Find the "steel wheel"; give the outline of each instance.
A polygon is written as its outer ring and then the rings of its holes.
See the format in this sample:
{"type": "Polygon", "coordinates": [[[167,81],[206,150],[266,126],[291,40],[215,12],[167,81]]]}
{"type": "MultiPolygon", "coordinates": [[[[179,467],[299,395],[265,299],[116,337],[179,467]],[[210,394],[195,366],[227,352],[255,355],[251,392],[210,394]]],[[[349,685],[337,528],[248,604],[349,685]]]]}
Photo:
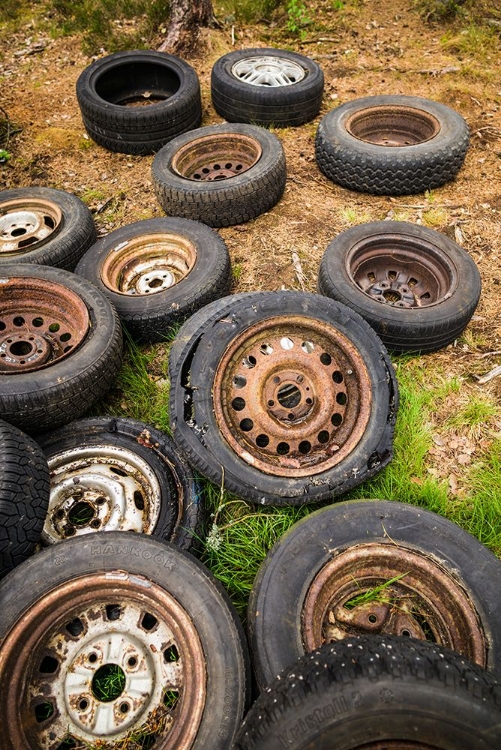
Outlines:
{"type": "Polygon", "coordinates": [[[236,132],[232,133],[208,135],[191,141],[178,150],[172,162],[172,168],[179,176],[196,181],[216,181],[225,180],[244,173],[256,164],[260,159],[262,152],[261,146],[257,140],[249,136],[236,132]]]}
{"type": "Polygon", "coordinates": [[[391,544],[376,543],[356,546],[339,553],[315,576],[304,602],[302,617],[302,630],[306,651],[312,651],[324,643],[336,641],[351,635],[372,634],[397,635],[432,641],[459,653],[482,666],[487,664],[487,643],[473,603],[466,592],[443,567],[423,552],[399,545],[398,550],[391,544]]]}
{"type": "Polygon", "coordinates": [[[440,131],[441,127],[439,121],[431,113],[412,107],[405,106],[383,105],[368,108],[352,115],[346,122],[346,129],[349,134],[362,141],[379,146],[394,147],[400,147],[421,144],[435,137],[440,131]]]}
{"type": "Polygon", "coordinates": [[[353,344],[339,331],[325,323],[309,318],[288,316],[268,319],[255,324],[233,340],[221,360],[214,380],[214,406],[217,422],[223,436],[240,458],[264,472],[279,476],[306,476],[324,471],[342,461],[360,441],[369,419],[372,399],[370,380],[365,363],[353,344]]]}
{"type": "Polygon", "coordinates": [[[264,56],[253,56],[239,61],[232,66],[231,72],[234,77],[241,81],[254,86],[278,87],[287,86],[297,83],[303,80],[305,76],[305,70],[301,66],[294,62],[280,57],[264,56]]]}
{"type": "Polygon", "coordinates": [[[3,701],[0,710],[3,727],[9,727],[10,738],[16,747],[50,750],[84,747],[97,741],[103,749],[123,747],[128,737],[140,733],[159,748],[191,748],[203,712],[206,682],[203,650],[196,629],[184,609],[169,593],[151,581],[146,588],[142,579],[117,571],[82,576],[61,584],[42,597],[12,629],[2,645],[2,667],[12,701],[3,701]]]}
{"type": "Polygon", "coordinates": [[[159,516],[161,499],[159,483],[152,469],[140,456],[125,448],[108,444],[103,444],[70,449],[51,456],[48,461],[51,474],[51,493],[49,507],[42,536],[44,542],[48,544],[58,542],[65,538],[95,531],[126,530],[151,534],[155,527],[159,516]]]}
{"type": "Polygon", "coordinates": [[[0,209],[0,257],[15,257],[38,248],[54,237],[61,228],[62,214],[60,207],[52,201],[33,197],[27,197],[22,199],[14,200],[3,203],[0,209]]]}
{"type": "Polygon", "coordinates": [[[437,246],[425,240],[388,233],[375,237],[370,237],[357,243],[346,257],[346,270],[352,281],[366,294],[379,302],[400,308],[427,307],[441,302],[456,290],[458,282],[457,270],[451,258],[437,246]]]}
{"type": "Polygon", "coordinates": [[[169,288],[186,278],[193,268],[197,259],[196,245],[185,237],[167,233],[134,237],[110,250],[102,267],[101,274],[102,279],[107,288],[118,293],[128,295],[151,295],[169,288]]]}
{"type": "Polygon", "coordinates": [[[0,302],[0,371],[3,375],[39,370],[50,365],[74,352],[86,338],[90,325],[90,320],[86,305],[78,295],[67,287],[47,279],[27,277],[21,278],[10,278],[2,287],[2,298],[0,302]]]}

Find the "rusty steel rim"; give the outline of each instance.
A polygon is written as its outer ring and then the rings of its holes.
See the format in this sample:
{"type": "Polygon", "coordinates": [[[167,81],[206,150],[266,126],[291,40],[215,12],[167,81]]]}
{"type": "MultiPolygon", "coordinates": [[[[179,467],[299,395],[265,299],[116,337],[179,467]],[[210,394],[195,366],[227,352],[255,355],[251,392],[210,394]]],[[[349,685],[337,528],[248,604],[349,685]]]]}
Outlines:
{"type": "Polygon", "coordinates": [[[399,105],[381,105],[364,109],[351,115],[345,123],[346,130],[357,139],[374,145],[388,147],[403,147],[417,145],[428,141],[435,137],[441,130],[440,122],[430,113],[417,108],[399,105]]]}
{"type": "Polygon", "coordinates": [[[337,641],[348,636],[367,634],[391,634],[431,641],[457,652],[485,668],[487,661],[487,640],[473,601],[460,583],[436,560],[426,553],[397,544],[369,543],[356,545],[338,554],[320,570],[309,587],[302,611],[302,634],[306,650],[314,650],[324,643],[337,641]],[[367,601],[367,592],[372,593],[373,601],[367,601]]]}
{"type": "Polygon", "coordinates": [[[196,181],[219,181],[229,179],[245,172],[255,165],[260,159],[262,152],[262,148],[257,140],[246,135],[235,133],[223,133],[204,136],[188,143],[178,150],[172,161],[172,168],[179,176],[196,181]]]}
{"type": "Polygon", "coordinates": [[[51,490],[48,510],[41,538],[45,544],[52,544],[73,536],[80,536],[91,532],[118,530],[152,534],[160,514],[161,494],[159,482],[148,463],[132,451],[118,446],[103,444],[69,449],[51,456],[48,461],[51,480],[51,490]]]}
{"type": "Polygon", "coordinates": [[[85,747],[98,741],[103,750],[122,747],[132,733],[143,731],[159,750],[188,750],[194,741],[204,709],[206,690],[205,662],[199,636],[188,614],[171,595],[155,583],[121,571],[82,576],[62,584],[39,599],[19,620],[0,646],[0,663],[12,700],[1,702],[0,713],[2,726],[9,727],[10,744],[20,750],[60,750],[71,747],[85,747]],[[121,673],[121,692],[103,697],[96,680],[112,667],[121,673]]]}
{"type": "Polygon", "coordinates": [[[169,289],[187,277],[192,270],[197,260],[196,246],[188,239],[180,235],[165,233],[139,236],[123,242],[112,248],[106,257],[101,270],[101,278],[106,287],[112,291],[124,295],[147,296],[169,289]]]}
{"type": "Polygon", "coordinates": [[[0,279],[1,290],[0,311],[0,374],[15,374],[32,371],[36,371],[49,366],[73,353],[83,342],[88,332],[90,325],[88,310],[82,299],[70,289],[47,279],[41,278],[20,277],[16,278],[0,279]]]}
{"type": "Polygon", "coordinates": [[[437,745],[432,745],[418,741],[414,741],[394,739],[389,739],[387,740],[381,740],[372,742],[358,746],[358,750],[433,750],[437,750],[437,745]]]}
{"type": "Polygon", "coordinates": [[[62,212],[58,205],[51,201],[37,198],[23,198],[4,202],[0,207],[0,257],[17,256],[36,249],[40,247],[52,238],[60,230],[63,219],[62,212]]]}
{"type": "Polygon", "coordinates": [[[351,279],[365,294],[378,302],[398,308],[428,307],[442,302],[451,296],[457,288],[458,276],[455,266],[451,260],[441,249],[429,242],[405,236],[388,233],[362,240],[352,248],[346,260],[346,268],[351,279]]]}
{"type": "Polygon", "coordinates": [[[247,463],[266,473],[279,476],[306,476],[323,472],[342,461],[355,447],[363,436],[371,412],[372,400],[371,381],[363,358],[352,342],[334,327],[318,320],[299,316],[277,316],[253,325],[234,339],[222,357],[215,375],[213,394],[215,415],[221,433],[236,454],[247,463]]]}

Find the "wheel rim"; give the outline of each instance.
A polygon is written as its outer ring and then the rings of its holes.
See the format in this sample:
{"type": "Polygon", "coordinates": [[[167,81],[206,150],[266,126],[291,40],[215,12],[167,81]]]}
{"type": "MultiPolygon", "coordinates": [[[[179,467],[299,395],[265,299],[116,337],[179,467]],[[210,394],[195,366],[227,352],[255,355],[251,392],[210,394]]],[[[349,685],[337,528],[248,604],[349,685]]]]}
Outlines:
{"type": "Polygon", "coordinates": [[[366,365],[356,347],[334,327],[317,320],[298,316],[270,318],[252,326],[234,340],[223,355],[216,372],[213,393],[215,415],[221,434],[239,457],[254,467],[266,473],[282,476],[306,476],[322,472],[341,462],[360,441],[368,422],[372,404],[372,388],[366,365]]]}
{"type": "Polygon", "coordinates": [[[391,634],[433,641],[448,648],[485,667],[487,656],[486,638],[474,605],[464,588],[453,578],[451,574],[428,554],[399,545],[376,543],[356,545],[337,555],[321,569],[309,587],[302,613],[302,633],[306,649],[310,652],[326,642],[333,642],[350,635],[373,634],[391,634]]]}
{"type": "Polygon", "coordinates": [[[265,56],[254,56],[239,61],[233,65],[231,71],[232,75],[241,81],[254,86],[276,87],[287,86],[300,82],[305,78],[306,72],[304,68],[294,62],[288,61],[279,57],[265,56]]]}
{"type": "Polygon", "coordinates": [[[0,304],[0,373],[11,374],[40,370],[72,354],[84,340],[91,325],[86,305],[76,293],[69,289],[47,279],[23,277],[2,280],[2,296],[0,304]]]}
{"type": "Polygon", "coordinates": [[[83,576],[62,584],[39,599],[14,627],[3,642],[0,653],[4,673],[15,701],[8,708],[5,700],[0,710],[3,726],[8,726],[12,746],[21,749],[65,750],[104,740],[103,749],[124,747],[128,737],[140,730],[160,750],[189,749],[196,735],[205,703],[206,676],[202,647],[196,630],[188,614],[170,594],[153,582],[119,571],[83,576]]]}
{"type": "Polygon", "coordinates": [[[458,279],[456,268],[447,255],[432,243],[399,235],[386,234],[375,238],[369,238],[358,243],[350,252],[346,261],[346,266],[351,279],[366,295],[379,302],[399,308],[428,307],[441,302],[450,297],[457,287],[458,279]]]}
{"type": "Polygon", "coordinates": [[[387,106],[383,105],[365,109],[350,116],[346,122],[346,129],[355,138],[375,145],[389,147],[400,147],[416,145],[427,141],[435,137],[440,132],[441,128],[439,121],[432,115],[426,111],[411,107],[392,105],[387,106]]]}
{"type": "Polygon", "coordinates": [[[243,134],[233,133],[227,134],[204,136],[189,143],[178,150],[172,162],[172,167],[176,173],[187,179],[198,181],[219,181],[233,178],[245,172],[255,165],[261,157],[262,149],[257,140],[243,134]]]}
{"type": "Polygon", "coordinates": [[[59,207],[52,201],[34,198],[24,198],[3,203],[0,207],[0,257],[16,256],[21,255],[39,248],[55,236],[61,228],[62,220],[62,213],[59,207]]]}
{"type": "Polygon", "coordinates": [[[48,511],[42,535],[43,541],[48,545],[72,536],[77,536],[96,531],[132,531],[152,534],[158,520],[161,501],[160,485],[154,473],[146,461],[132,451],[113,445],[104,444],[70,449],[51,456],[48,461],[51,477],[51,491],[48,511]]]}
{"type": "Polygon", "coordinates": [[[196,246],[185,237],[168,233],[160,233],[133,238],[116,246],[110,250],[102,266],[101,277],[106,287],[116,293],[127,295],[143,296],[155,294],[170,288],[186,278],[193,268],[197,258],[196,246]]]}

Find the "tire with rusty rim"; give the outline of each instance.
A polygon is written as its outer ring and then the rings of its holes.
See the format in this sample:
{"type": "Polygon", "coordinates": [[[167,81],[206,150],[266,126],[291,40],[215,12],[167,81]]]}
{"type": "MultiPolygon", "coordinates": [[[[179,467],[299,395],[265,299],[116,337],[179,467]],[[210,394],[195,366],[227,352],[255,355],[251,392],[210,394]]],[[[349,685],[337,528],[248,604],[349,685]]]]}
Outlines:
{"type": "Polygon", "coordinates": [[[85,279],[64,270],[50,267],[25,264],[2,265],[0,307],[0,417],[28,432],[43,432],[69,422],[79,417],[112,386],[120,368],[122,357],[122,331],[116,311],[106,297],[85,279]]]}
{"type": "Polygon", "coordinates": [[[372,326],[389,349],[396,352],[411,351],[429,352],[442,348],[456,339],[468,324],[478,304],[481,288],[481,279],[476,264],[466,251],[443,234],[428,228],[404,222],[381,221],[355,226],[341,233],[328,245],[320,264],[318,282],[319,292],[353,307],[372,326]]]}
{"type": "Polygon", "coordinates": [[[88,279],[110,299],[132,336],[137,340],[151,342],[164,340],[174,324],[216,298],[224,295],[229,289],[231,277],[230,259],[226,245],[216,232],[204,224],[181,218],[161,218],[137,222],[113,231],[90,248],[77,266],[76,273],[88,279]]]}
{"type": "Polygon", "coordinates": [[[212,68],[211,77],[211,91],[213,104],[217,112],[229,122],[245,122],[260,125],[271,125],[279,127],[298,126],[311,120],[318,114],[321,105],[324,83],[323,73],[319,65],[311,59],[295,52],[272,48],[249,48],[230,52],[218,59],[212,68]]]}
{"type": "Polygon", "coordinates": [[[3,737],[3,750],[37,750],[99,744],[109,749],[126,747],[132,735],[159,750],[228,750],[246,708],[249,692],[249,666],[244,633],[225,591],[202,564],[170,543],[132,532],[110,532],[71,539],[45,549],[7,576],[1,584],[0,641],[1,682],[13,701],[3,701],[0,709],[1,725],[8,728],[3,737]]]}
{"type": "Polygon", "coordinates": [[[152,178],[157,199],[167,215],[183,217],[200,221],[212,227],[228,226],[249,221],[273,207],[280,199],[285,189],[286,169],[284,150],[277,136],[258,126],[237,123],[232,125],[220,125],[208,126],[180,136],[163,147],[154,158],[152,168],[152,178]]]}
{"type": "Polygon", "coordinates": [[[501,744],[501,689],[497,680],[486,671],[457,654],[435,644],[400,637],[375,635],[350,638],[341,643],[326,645],[300,658],[260,695],[247,716],[235,741],[234,750],[304,750],[308,748],[347,750],[456,750],[460,748],[495,750],[501,744]]]}
{"type": "Polygon", "coordinates": [[[201,121],[201,100],[199,80],[195,70],[186,62],[177,56],[153,50],[135,50],[115,53],[95,61],[80,74],[76,87],[77,97],[85,127],[90,137],[97,143],[110,151],[138,155],[153,153],[179,134],[198,127],[201,121]]]}
{"type": "Polygon", "coordinates": [[[255,580],[249,603],[248,618],[252,654],[258,683],[264,687],[306,651],[312,651],[325,643],[365,634],[397,635],[433,641],[501,675],[501,603],[495,594],[501,584],[501,563],[490,551],[471,535],[441,516],[410,505],[388,501],[364,500],[341,503],[321,510],[296,523],[274,546],[263,563],[255,580]]]}
{"type": "Polygon", "coordinates": [[[56,266],[72,271],[81,257],[96,239],[96,230],[92,216],[88,208],[77,196],[63,191],[41,187],[27,187],[0,192],[0,264],[9,263],[27,263],[56,266]]]}
{"type": "Polygon", "coordinates": [[[342,493],[376,473],[390,461],[397,399],[396,382],[383,345],[363,319],[345,306],[318,295],[289,292],[262,292],[250,304],[247,298],[240,300],[206,331],[193,350],[187,349],[171,372],[170,411],[172,435],[190,462],[210,480],[253,502],[278,505],[310,503],[342,493]]]}
{"type": "Polygon", "coordinates": [[[110,417],[98,417],[79,420],[40,437],[39,442],[47,458],[51,475],[50,502],[42,534],[42,544],[53,544],[68,538],[92,532],[117,530],[141,532],[172,541],[179,548],[192,551],[203,535],[203,512],[200,487],[187,463],[182,458],[170,438],[159,430],[135,419],[110,417]]]}
{"type": "Polygon", "coordinates": [[[316,137],[316,158],[319,167],[326,177],[348,189],[374,194],[395,195],[418,193],[435,188],[453,179],[463,164],[469,142],[469,129],[461,115],[443,104],[418,97],[394,95],[367,97],[349,102],[329,112],[320,122],[316,137]]]}
{"type": "Polygon", "coordinates": [[[33,553],[40,538],[49,502],[49,472],[46,459],[39,445],[17,428],[0,420],[0,578],[33,553]]]}

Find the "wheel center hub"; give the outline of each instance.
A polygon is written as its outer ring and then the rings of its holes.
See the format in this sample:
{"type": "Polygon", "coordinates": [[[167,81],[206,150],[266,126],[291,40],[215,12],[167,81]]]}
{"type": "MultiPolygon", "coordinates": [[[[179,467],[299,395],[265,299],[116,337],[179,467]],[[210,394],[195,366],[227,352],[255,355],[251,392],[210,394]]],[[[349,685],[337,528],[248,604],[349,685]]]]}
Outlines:
{"type": "Polygon", "coordinates": [[[56,348],[51,341],[40,335],[33,333],[10,333],[0,337],[0,371],[20,371],[27,370],[38,367],[46,363],[51,357],[56,348]]]}
{"type": "Polygon", "coordinates": [[[417,306],[417,300],[415,295],[408,286],[400,281],[382,280],[375,283],[364,291],[369,295],[381,303],[402,308],[408,308],[417,306]]]}
{"type": "Polygon", "coordinates": [[[174,276],[169,270],[157,268],[157,269],[148,271],[138,277],[135,281],[134,288],[127,290],[130,295],[136,293],[141,295],[148,294],[153,294],[172,287],[177,282],[174,276]]]}
{"type": "Polygon", "coordinates": [[[313,412],[315,399],[314,394],[314,386],[310,379],[302,374],[292,371],[285,370],[275,374],[267,379],[263,389],[263,396],[267,411],[276,421],[287,423],[297,423],[307,418],[313,412]]]}

